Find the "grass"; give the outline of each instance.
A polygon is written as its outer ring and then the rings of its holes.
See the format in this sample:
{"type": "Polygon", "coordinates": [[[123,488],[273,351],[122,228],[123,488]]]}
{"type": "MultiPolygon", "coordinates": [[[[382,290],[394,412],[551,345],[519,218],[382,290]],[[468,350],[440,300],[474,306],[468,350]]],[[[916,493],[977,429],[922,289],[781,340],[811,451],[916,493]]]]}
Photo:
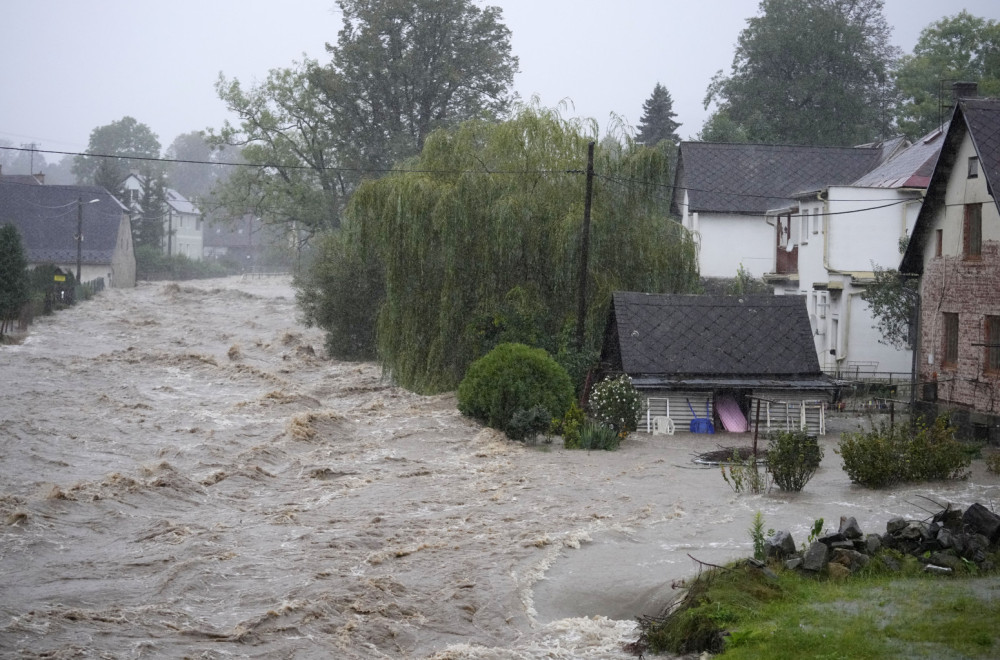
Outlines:
{"type": "Polygon", "coordinates": [[[643,622],[644,640],[652,652],[697,653],[696,644],[705,644],[726,659],[774,659],[953,658],[994,658],[1000,655],[1000,576],[951,578],[922,574],[917,560],[908,559],[902,573],[890,573],[873,568],[843,580],[810,577],[779,569],[777,579],[766,577],[761,570],[737,562],[726,570],[705,572],[690,587],[688,603],[664,622],[643,622]]]}

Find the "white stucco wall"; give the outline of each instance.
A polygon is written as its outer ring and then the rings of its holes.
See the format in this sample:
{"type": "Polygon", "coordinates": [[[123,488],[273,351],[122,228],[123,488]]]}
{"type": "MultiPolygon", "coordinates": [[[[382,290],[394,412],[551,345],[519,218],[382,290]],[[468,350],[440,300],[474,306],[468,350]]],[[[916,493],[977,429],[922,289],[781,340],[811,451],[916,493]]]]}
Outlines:
{"type": "Polygon", "coordinates": [[[736,277],[740,265],[757,279],[774,270],[775,230],[773,226],[766,223],[764,217],[700,213],[698,217],[699,265],[701,275],[705,277],[736,277]]]}

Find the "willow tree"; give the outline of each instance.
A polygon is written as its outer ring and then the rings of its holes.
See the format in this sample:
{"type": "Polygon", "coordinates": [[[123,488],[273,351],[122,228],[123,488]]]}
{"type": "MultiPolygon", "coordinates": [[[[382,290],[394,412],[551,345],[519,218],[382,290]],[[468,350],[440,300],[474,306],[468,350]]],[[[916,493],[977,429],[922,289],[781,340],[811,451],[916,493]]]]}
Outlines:
{"type": "MultiPolygon", "coordinates": [[[[430,134],[420,155],[408,162],[403,170],[359,186],[346,211],[344,233],[358,263],[380,262],[385,294],[378,307],[375,340],[379,359],[401,385],[422,393],[453,389],[470,363],[499,341],[517,339],[555,351],[575,321],[585,190],[584,172],[588,143],[594,140],[595,125],[561,118],[557,112],[527,106],[503,123],[472,121],[430,134]]],[[[685,292],[698,285],[694,247],[681,226],[666,216],[668,152],[637,145],[626,138],[626,144],[610,148],[603,141],[596,151],[589,261],[587,343],[598,345],[612,291],[685,292]]],[[[313,310],[313,319],[330,331],[341,315],[335,311],[322,318],[313,310]]]]}

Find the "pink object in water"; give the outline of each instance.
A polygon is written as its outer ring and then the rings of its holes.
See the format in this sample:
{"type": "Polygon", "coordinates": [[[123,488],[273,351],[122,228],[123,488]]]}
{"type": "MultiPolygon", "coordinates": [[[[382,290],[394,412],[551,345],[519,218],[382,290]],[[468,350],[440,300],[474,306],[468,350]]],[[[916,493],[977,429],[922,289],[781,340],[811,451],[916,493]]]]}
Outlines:
{"type": "Polygon", "coordinates": [[[716,401],[716,411],[725,429],[730,432],[744,432],[748,431],[748,423],[746,418],[740,409],[738,404],[734,398],[730,396],[721,396],[716,401]]]}

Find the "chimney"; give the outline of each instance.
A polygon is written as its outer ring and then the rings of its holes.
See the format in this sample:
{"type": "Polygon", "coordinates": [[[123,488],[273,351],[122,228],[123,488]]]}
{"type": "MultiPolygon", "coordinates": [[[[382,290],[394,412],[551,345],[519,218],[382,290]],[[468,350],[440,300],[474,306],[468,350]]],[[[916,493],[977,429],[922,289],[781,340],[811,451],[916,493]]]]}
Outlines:
{"type": "Polygon", "coordinates": [[[957,100],[961,98],[974,98],[978,96],[978,86],[976,82],[961,81],[952,83],[953,99],[957,100]]]}

